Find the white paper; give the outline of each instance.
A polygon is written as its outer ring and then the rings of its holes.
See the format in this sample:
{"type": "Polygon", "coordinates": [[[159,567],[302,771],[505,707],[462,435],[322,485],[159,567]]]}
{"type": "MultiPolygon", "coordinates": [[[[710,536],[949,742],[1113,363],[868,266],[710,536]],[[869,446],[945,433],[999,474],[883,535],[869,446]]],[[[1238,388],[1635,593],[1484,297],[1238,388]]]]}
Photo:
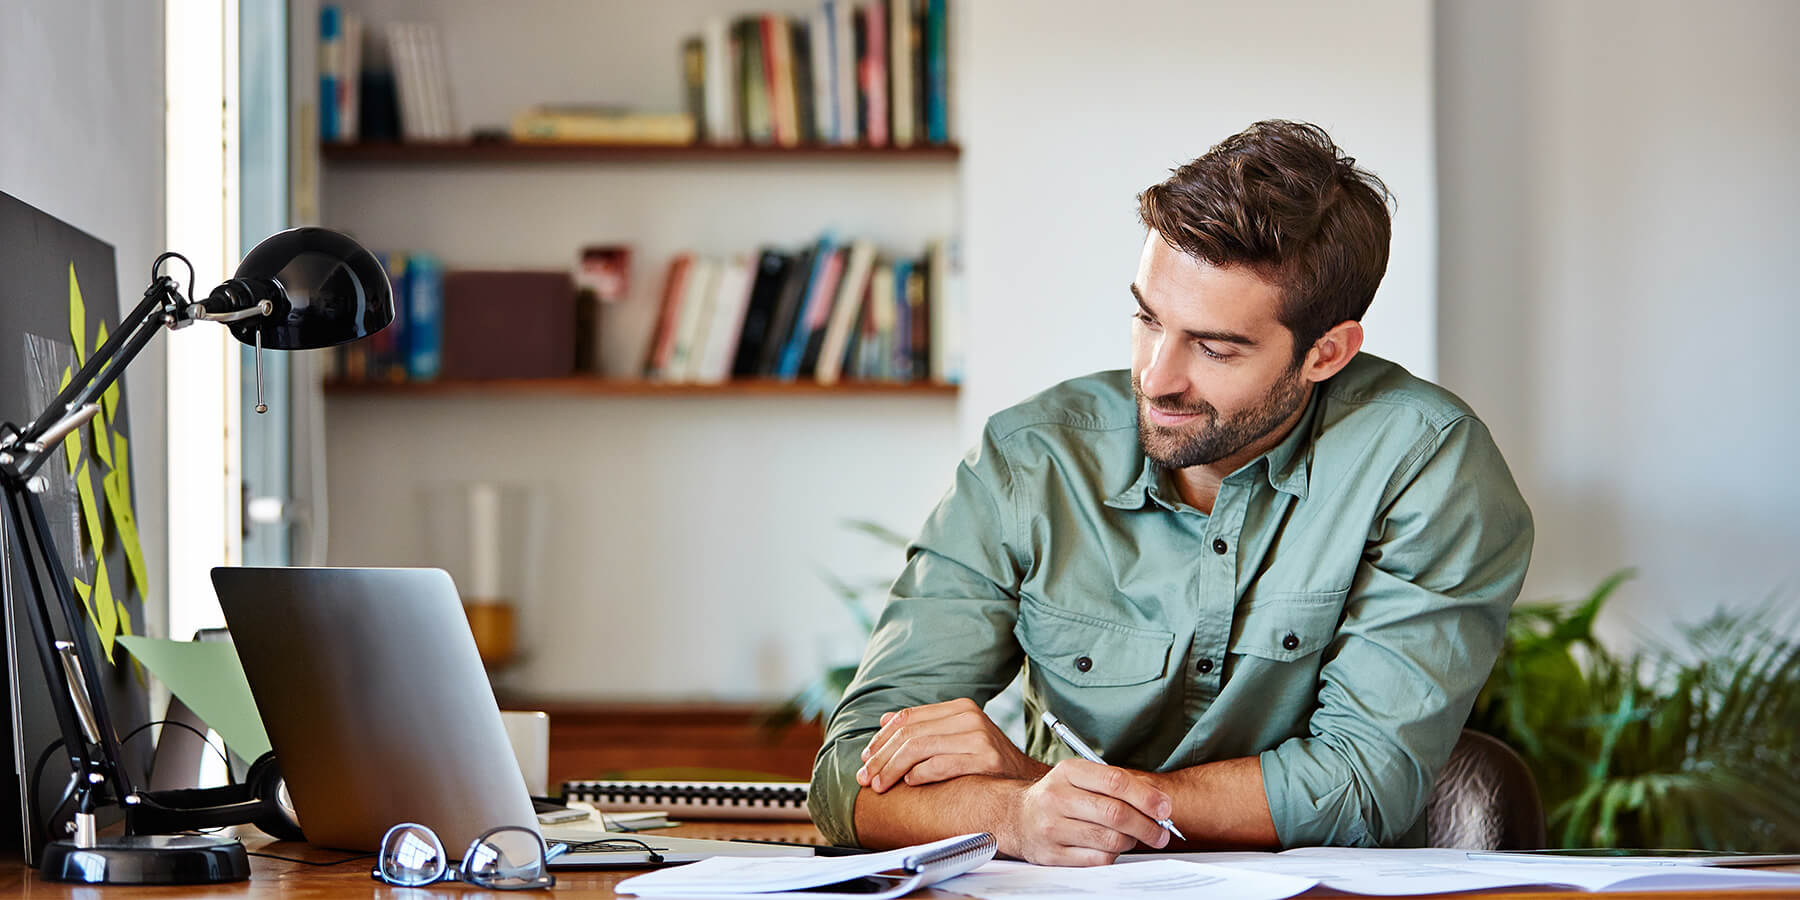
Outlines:
{"type": "Polygon", "coordinates": [[[1301,848],[1277,854],[1248,852],[1147,854],[1122,857],[1121,862],[1174,860],[1198,862],[1223,867],[1313,879],[1326,888],[1374,896],[1393,896],[1470,891],[1523,886],[1567,886],[1586,891],[1743,888],[1750,887],[1800,887],[1800,874],[1686,866],[1658,866],[1652,869],[1556,862],[1470,860],[1464,850],[1442,849],[1301,848]]]}
{"type": "MultiPolygon", "coordinates": [[[[967,840],[973,835],[963,835],[932,843],[870,854],[835,857],[713,857],[682,866],[659,870],[620,881],[614,891],[645,896],[733,896],[793,891],[833,884],[900,867],[907,859],[967,840]]],[[[821,897],[821,893],[809,891],[808,897],[821,897]]],[[[860,894],[864,899],[883,895],[860,894]]]]}
{"type": "Polygon", "coordinates": [[[1317,880],[1175,860],[1154,860],[1142,862],[1085,868],[1062,868],[1009,863],[989,863],[968,874],[936,884],[935,889],[995,900],[1019,898],[1030,900],[1159,900],[1176,897],[1203,897],[1207,900],[1282,900],[1310,890],[1317,880]]]}

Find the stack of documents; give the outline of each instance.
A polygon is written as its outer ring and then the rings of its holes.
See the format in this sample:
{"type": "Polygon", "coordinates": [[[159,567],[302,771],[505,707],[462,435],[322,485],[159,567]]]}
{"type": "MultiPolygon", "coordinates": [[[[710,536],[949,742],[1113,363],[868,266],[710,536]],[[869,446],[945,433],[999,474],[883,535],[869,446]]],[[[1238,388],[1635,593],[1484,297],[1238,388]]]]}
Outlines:
{"type": "Polygon", "coordinates": [[[1668,890],[1738,890],[1752,888],[1800,888],[1800,873],[1678,865],[1580,863],[1522,860],[1471,860],[1463,850],[1409,849],[1306,848],[1277,853],[1185,853],[1129,855],[1113,866],[1084,869],[1062,869],[1007,862],[989,863],[964,876],[939,884],[940,889],[985,898],[1090,898],[1101,895],[1122,900],[1189,895],[1202,888],[1209,899],[1275,900],[1300,894],[1315,886],[1371,896],[1400,896],[1534,886],[1558,887],[1593,892],[1668,890]]]}

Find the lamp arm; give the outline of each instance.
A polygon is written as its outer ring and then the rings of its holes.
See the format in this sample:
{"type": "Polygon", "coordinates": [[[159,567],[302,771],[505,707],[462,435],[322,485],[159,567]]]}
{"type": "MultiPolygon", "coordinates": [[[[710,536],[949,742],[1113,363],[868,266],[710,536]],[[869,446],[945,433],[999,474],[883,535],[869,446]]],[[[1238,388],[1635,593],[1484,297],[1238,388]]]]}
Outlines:
{"type": "Polygon", "coordinates": [[[15,434],[0,438],[0,450],[7,451],[0,465],[22,478],[28,478],[40,468],[47,456],[44,437],[65,418],[76,413],[116,382],[126,367],[163,327],[179,327],[191,320],[178,287],[172,278],[163,275],[152,282],[140,303],[124,318],[119,329],[93,354],[55,398],[29,425],[15,434]]]}

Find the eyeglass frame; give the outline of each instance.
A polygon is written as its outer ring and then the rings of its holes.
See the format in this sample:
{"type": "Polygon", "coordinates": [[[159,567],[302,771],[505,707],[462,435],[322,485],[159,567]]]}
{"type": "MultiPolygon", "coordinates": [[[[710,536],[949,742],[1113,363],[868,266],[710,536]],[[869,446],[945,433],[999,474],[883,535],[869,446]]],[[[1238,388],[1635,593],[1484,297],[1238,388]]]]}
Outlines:
{"type": "MultiPolygon", "coordinates": [[[[392,886],[413,888],[424,887],[447,881],[466,883],[487,890],[526,890],[551,888],[556,884],[555,875],[549,871],[548,862],[552,855],[541,834],[529,828],[516,825],[502,825],[488,830],[473,840],[459,862],[453,867],[440,837],[429,827],[419,823],[403,822],[393,826],[384,833],[375,865],[370,873],[372,878],[392,886]],[[532,836],[539,851],[539,863],[540,875],[531,884],[499,885],[477,880],[465,871],[475,857],[476,849],[496,834],[509,831],[520,831],[532,836]],[[400,882],[383,872],[381,861],[385,858],[388,842],[396,832],[404,828],[416,828],[430,836],[438,851],[438,864],[440,869],[431,879],[414,884],[400,882]]],[[[560,850],[567,845],[559,845],[560,850]]]]}

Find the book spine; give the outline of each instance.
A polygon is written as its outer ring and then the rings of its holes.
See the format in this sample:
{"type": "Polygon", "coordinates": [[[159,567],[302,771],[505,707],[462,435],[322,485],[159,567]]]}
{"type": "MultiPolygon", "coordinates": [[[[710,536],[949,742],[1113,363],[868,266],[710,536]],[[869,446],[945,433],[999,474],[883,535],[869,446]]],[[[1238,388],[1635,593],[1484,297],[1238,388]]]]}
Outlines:
{"type": "Polygon", "coordinates": [[[934,144],[948,143],[948,29],[946,0],[927,0],[926,31],[927,108],[928,140],[934,144]]]}
{"type": "Polygon", "coordinates": [[[858,100],[857,50],[854,7],[849,5],[850,0],[828,0],[827,11],[830,17],[833,37],[833,69],[834,113],[837,124],[836,143],[852,145],[861,140],[858,100]]]}
{"type": "Polygon", "coordinates": [[[818,143],[825,144],[836,142],[838,126],[836,114],[834,82],[835,66],[833,51],[834,34],[829,11],[833,0],[826,0],[811,16],[809,31],[814,117],[814,131],[810,138],[818,143]]]}
{"type": "Polygon", "coordinates": [[[436,379],[441,371],[442,337],[443,267],[435,257],[424,254],[415,254],[408,265],[407,318],[406,329],[407,345],[406,372],[410,381],[428,381],[436,379]]]}
{"type": "Polygon", "coordinates": [[[341,60],[343,45],[341,29],[341,12],[335,4],[327,4],[319,8],[318,82],[319,133],[321,141],[338,141],[341,118],[338,108],[340,94],[341,60]]]}
{"type": "Polygon", "coordinates": [[[867,116],[868,141],[871,146],[881,147],[889,145],[889,106],[887,92],[887,40],[886,3],[881,0],[872,0],[867,15],[868,42],[865,60],[865,88],[869,96],[869,106],[867,116]]]}
{"type": "Polygon", "coordinates": [[[686,253],[677,255],[671,260],[665,282],[660,309],[652,339],[646,350],[642,371],[645,378],[660,379],[671,355],[680,314],[680,303],[685,290],[685,283],[687,271],[691,265],[691,257],[686,253]]]}
{"type": "Polygon", "coordinates": [[[764,46],[759,18],[749,17],[739,21],[741,74],[740,80],[743,114],[743,130],[747,141],[756,144],[768,144],[774,141],[774,133],[770,113],[770,98],[767,81],[764,46]]]}
{"type": "Polygon", "coordinates": [[[683,42],[681,54],[681,68],[684,86],[684,97],[688,114],[695,124],[696,138],[703,141],[708,140],[707,128],[708,122],[706,98],[706,52],[704,38],[693,37],[683,42]]]}
{"type": "Polygon", "coordinates": [[[361,112],[360,84],[363,65],[364,27],[361,16],[345,12],[342,19],[342,34],[338,85],[338,139],[347,142],[357,141],[360,133],[359,123],[361,112]]]}
{"type": "Polygon", "coordinates": [[[916,46],[913,28],[911,0],[887,0],[890,13],[888,34],[892,133],[894,146],[907,147],[914,143],[914,95],[913,56],[916,46]]]}
{"type": "Polygon", "coordinates": [[[740,141],[736,121],[732,87],[734,78],[731,53],[730,26],[726,19],[716,16],[707,19],[703,26],[705,113],[705,124],[701,130],[707,140],[717,144],[730,144],[740,141]]]}
{"type": "Polygon", "coordinates": [[[816,103],[815,77],[816,66],[811,27],[807,20],[797,18],[789,21],[790,50],[793,75],[793,92],[797,114],[797,140],[802,143],[813,143],[818,141],[818,107],[816,103]]]}

